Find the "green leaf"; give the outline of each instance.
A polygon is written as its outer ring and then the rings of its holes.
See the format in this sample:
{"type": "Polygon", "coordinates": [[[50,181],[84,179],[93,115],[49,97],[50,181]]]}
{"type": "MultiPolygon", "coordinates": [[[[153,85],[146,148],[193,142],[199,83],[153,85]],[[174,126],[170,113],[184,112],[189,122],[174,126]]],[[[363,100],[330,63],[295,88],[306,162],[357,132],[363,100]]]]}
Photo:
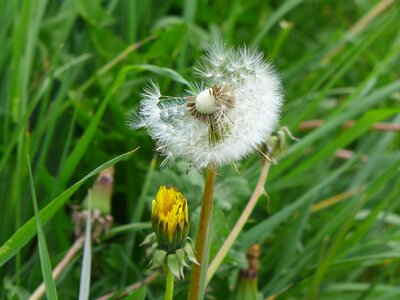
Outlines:
{"type": "Polygon", "coordinates": [[[132,292],[130,295],[122,299],[127,300],[144,300],[146,298],[147,292],[147,287],[145,286],[141,288],[132,292]]]}
{"type": "MultiPolygon", "coordinates": [[[[42,225],[44,225],[59,211],[72,195],[85,181],[101,172],[103,170],[128,157],[139,148],[133,150],[112,159],[98,167],[80,180],[65,191],[51,202],[44,208],[39,213],[42,225]]],[[[18,230],[0,249],[0,267],[6,263],[11,258],[24,246],[33,238],[37,231],[35,226],[36,222],[36,217],[33,217],[21,227],[18,230]]]]}
{"type": "Polygon", "coordinates": [[[149,71],[156,74],[169,78],[177,82],[179,82],[186,85],[186,86],[191,87],[191,84],[183,77],[178,73],[172,69],[168,68],[160,67],[154,65],[144,64],[142,65],[137,65],[129,66],[125,67],[131,69],[129,70],[145,71],[149,71]]]}
{"type": "Polygon", "coordinates": [[[52,273],[52,269],[46,241],[41,222],[39,215],[39,211],[37,202],[36,195],[30,161],[29,156],[27,158],[28,163],[29,175],[31,190],[33,204],[36,222],[36,226],[38,235],[39,253],[41,265],[42,273],[45,285],[46,295],[48,299],[58,299],[57,294],[55,282],[52,273]]]}

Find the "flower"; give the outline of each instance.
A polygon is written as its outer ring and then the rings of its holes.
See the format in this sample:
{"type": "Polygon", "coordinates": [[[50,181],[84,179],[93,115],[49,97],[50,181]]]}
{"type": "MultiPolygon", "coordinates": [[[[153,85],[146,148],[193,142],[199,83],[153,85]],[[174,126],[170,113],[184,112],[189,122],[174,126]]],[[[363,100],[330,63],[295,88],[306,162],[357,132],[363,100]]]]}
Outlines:
{"type": "Polygon", "coordinates": [[[156,234],[160,248],[168,252],[173,253],[178,249],[183,247],[186,242],[189,228],[188,208],[186,200],[181,193],[173,188],[168,188],[164,186],[161,186],[156,196],[156,199],[152,201],[152,226],[156,234]]]}
{"type": "Polygon", "coordinates": [[[158,268],[162,266],[169,269],[177,278],[184,278],[183,268],[189,266],[186,261],[186,257],[190,261],[197,264],[192,247],[188,240],[189,225],[188,208],[187,202],[181,193],[174,188],[169,188],[165,186],[161,186],[155,198],[152,202],[152,215],[151,219],[154,232],[148,235],[142,243],[142,245],[151,245],[151,253],[152,257],[151,264],[152,268],[158,268]]]}
{"type": "Polygon", "coordinates": [[[239,160],[253,152],[267,139],[277,124],[282,103],[281,83],[271,65],[265,62],[261,53],[244,47],[236,49],[227,47],[223,45],[214,45],[203,55],[200,62],[195,66],[195,72],[203,81],[199,84],[195,85],[194,92],[187,91],[185,95],[178,97],[166,97],[161,95],[158,85],[153,81],[142,94],[142,99],[139,111],[133,124],[135,128],[146,127],[157,144],[157,150],[166,156],[166,162],[182,156],[187,159],[198,169],[202,169],[210,164],[223,165],[239,160]]]}

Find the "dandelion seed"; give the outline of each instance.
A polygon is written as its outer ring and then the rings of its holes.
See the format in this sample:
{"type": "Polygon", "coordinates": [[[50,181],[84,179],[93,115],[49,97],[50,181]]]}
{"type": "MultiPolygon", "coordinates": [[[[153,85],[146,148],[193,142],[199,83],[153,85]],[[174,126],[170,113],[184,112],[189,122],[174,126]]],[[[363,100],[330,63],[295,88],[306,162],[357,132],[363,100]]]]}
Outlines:
{"type": "Polygon", "coordinates": [[[157,149],[166,156],[167,161],[182,157],[187,159],[198,169],[202,169],[211,163],[217,165],[225,165],[241,159],[258,149],[259,145],[266,141],[277,124],[282,103],[281,83],[272,66],[265,62],[260,52],[250,50],[244,47],[237,49],[229,48],[224,45],[214,45],[202,57],[200,62],[195,66],[195,72],[203,81],[195,86],[195,92],[188,92],[180,97],[162,97],[158,85],[152,81],[142,94],[142,99],[137,119],[132,125],[136,128],[146,127],[157,144],[157,149]]]}

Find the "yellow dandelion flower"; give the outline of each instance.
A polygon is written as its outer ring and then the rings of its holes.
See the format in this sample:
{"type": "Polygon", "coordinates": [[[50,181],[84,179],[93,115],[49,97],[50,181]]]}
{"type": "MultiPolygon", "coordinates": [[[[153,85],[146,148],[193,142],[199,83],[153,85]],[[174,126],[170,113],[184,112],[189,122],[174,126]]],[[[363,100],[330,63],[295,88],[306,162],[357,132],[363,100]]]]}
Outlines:
{"type": "Polygon", "coordinates": [[[152,225],[157,237],[160,248],[170,253],[174,252],[185,245],[189,229],[189,222],[187,201],[186,200],[181,193],[173,188],[168,188],[165,186],[161,186],[154,200],[152,202],[152,225]]]}

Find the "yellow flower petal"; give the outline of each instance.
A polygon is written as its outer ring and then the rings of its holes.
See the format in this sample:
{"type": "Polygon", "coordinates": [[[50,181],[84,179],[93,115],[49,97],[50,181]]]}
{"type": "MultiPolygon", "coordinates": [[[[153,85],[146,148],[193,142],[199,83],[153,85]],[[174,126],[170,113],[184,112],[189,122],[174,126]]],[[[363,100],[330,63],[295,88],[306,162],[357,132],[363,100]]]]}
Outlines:
{"type": "Polygon", "coordinates": [[[162,230],[167,232],[170,239],[172,240],[174,234],[178,226],[181,230],[189,224],[187,202],[181,193],[173,188],[168,188],[165,186],[161,186],[156,196],[156,199],[152,201],[152,217],[161,228],[162,226],[162,230]]]}

